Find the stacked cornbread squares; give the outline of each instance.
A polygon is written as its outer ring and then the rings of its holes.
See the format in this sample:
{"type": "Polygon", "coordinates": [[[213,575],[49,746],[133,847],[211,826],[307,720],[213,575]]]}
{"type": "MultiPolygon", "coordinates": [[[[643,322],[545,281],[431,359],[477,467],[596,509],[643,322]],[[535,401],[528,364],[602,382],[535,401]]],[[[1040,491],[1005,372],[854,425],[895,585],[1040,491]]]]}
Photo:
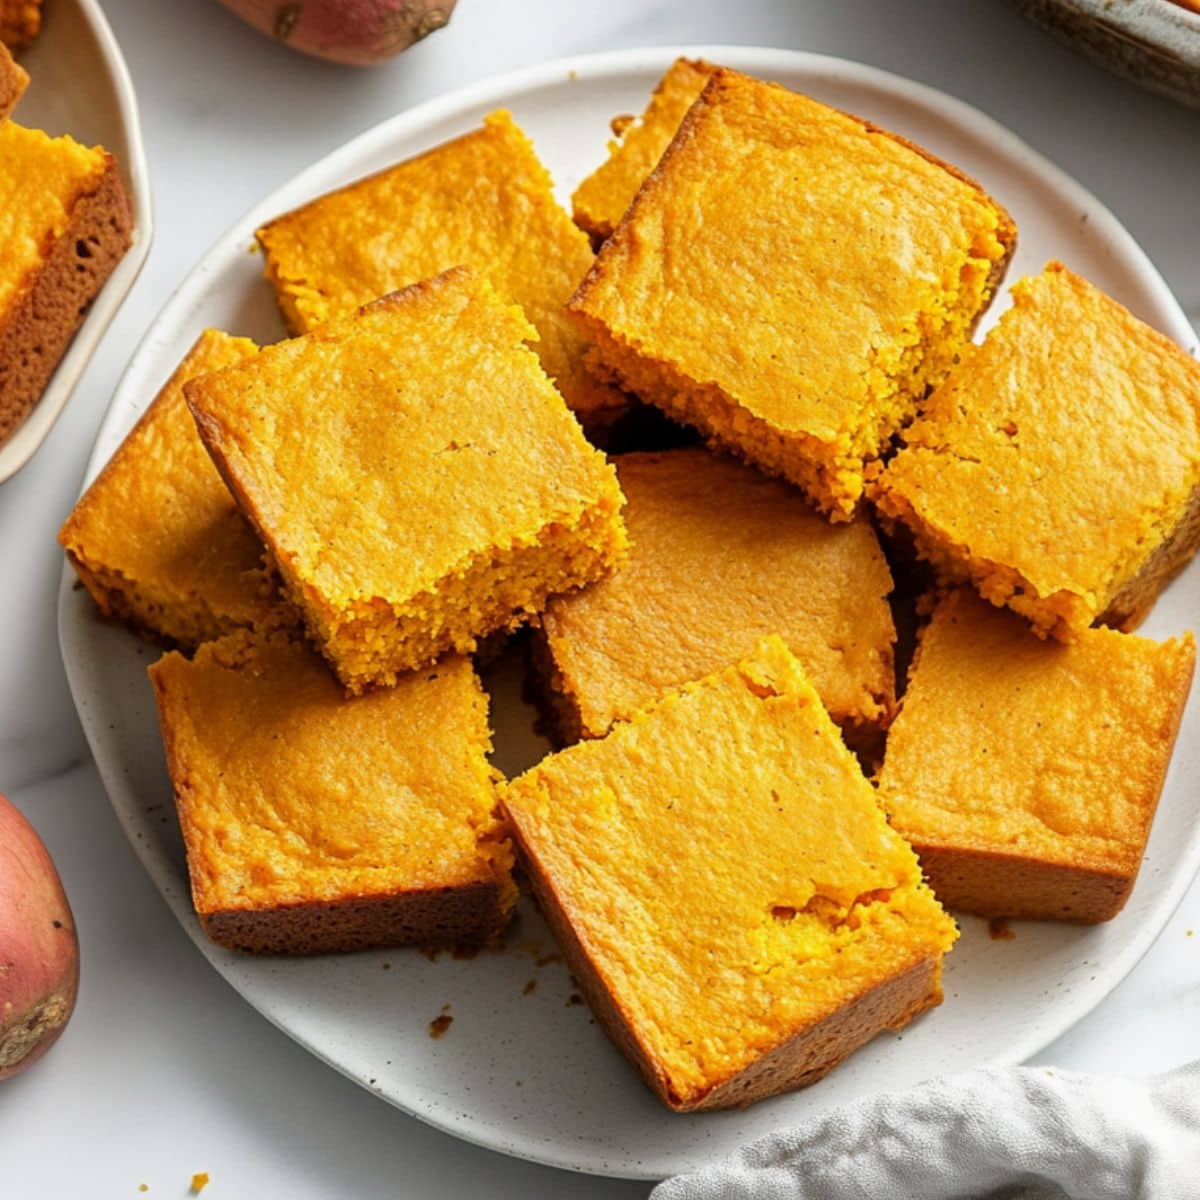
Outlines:
{"type": "Polygon", "coordinates": [[[970,340],[1015,250],[1014,222],[980,184],[899,136],[811,99],[709,63],[679,60],[595,174],[576,188],[572,226],[528,140],[506,112],[452,141],[276,218],[258,236],[291,339],[267,346],[207,331],[68,519],[61,539],[102,612],[173,648],[151,671],[200,922],[224,946],[262,953],[322,953],[404,943],[432,947],[494,940],[511,914],[520,867],[597,1019],[664,1104],[678,1112],[730,1107],[815,1082],[867,1041],[940,1003],[942,963],[959,934],[947,911],[1090,922],[1114,918],[1134,887],[1193,674],[1192,635],[1157,642],[1095,623],[1132,627],[1193,552],[1200,533],[1200,369],[1181,351],[1058,263],[1014,286],[1012,306],[980,346],[970,340]],[[487,695],[468,655],[527,625],[527,671],[560,746],[511,781],[492,767],[487,695]],[[665,450],[640,445],[610,459],[598,450],[631,400],[693,426],[710,444],[665,450]],[[932,582],[908,681],[897,681],[893,586],[913,590],[918,557],[932,582]]]}

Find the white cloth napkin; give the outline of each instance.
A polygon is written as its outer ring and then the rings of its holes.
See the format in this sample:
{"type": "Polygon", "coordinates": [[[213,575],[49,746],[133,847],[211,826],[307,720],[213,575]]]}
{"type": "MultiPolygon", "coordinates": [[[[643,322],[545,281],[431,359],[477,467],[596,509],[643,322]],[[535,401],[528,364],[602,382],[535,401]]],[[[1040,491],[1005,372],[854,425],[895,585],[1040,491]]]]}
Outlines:
{"type": "Polygon", "coordinates": [[[650,1200],[967,1200],[1200,1200],[1200,1065],[1199,1061],[1170,1073],[1145,1079],[1096,1076],[1035,1067],[988,1069],[934,1079],[907,1092],[881,1094],[833,1109],[794,1128],[754,1142],[721,1163],[659,1184],[650,1200]]]}

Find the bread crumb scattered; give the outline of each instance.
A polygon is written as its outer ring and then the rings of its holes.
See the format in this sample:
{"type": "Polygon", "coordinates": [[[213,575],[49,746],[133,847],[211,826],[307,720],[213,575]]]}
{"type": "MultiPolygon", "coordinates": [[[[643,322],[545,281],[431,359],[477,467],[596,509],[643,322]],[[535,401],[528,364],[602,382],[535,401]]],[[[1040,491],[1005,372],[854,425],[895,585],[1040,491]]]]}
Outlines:
{"type": "Polygon", "coordinates": [[[190,1193],[198,1195],[208,1185],[210,1177],[207,1172],[199,1172],[192,1175],[190,1186],[190,1193]]]}
{"type": "Polygon", "coordinates": [[[448,1030],[452,1024],[454,1019],[450,1012],[451,1005],[447,1003],[442,1008],[440,1015],[433,1019],[429,1025],[429,1037],[439,1040],[448,1030]]]}
{"type": "Polygon", "coordinates": [[[1012,940],[1016,937],[1016,933],[1009,925],[1006,918],[991,918],[988,923],[989,936],[994,940],[1012,940]]]}

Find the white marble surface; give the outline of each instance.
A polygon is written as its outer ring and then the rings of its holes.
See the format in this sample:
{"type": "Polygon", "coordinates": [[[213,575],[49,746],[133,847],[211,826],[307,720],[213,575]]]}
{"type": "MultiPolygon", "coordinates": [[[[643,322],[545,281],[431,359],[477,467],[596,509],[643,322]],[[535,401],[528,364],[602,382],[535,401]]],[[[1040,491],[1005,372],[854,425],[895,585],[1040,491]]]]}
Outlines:
{"type": "MultiPolygon", "coordinates": [[[[32,465],[0,491],[0,785],[34,821],[56,856],[78,918],[85,956],[79,1010],[58,1048],[34,1071],[0,1086],[0,1159],[5,1197],[140,1196],[184,1196],[193,1171],[213,1176],[205,1197],[430,1197],[552,1195],[584,1199],[645,1196],[647,1185],[576,1177],[515,1162],[456,1142],[397,1113],[313,1059],[252,1011],[205,965],[143,875],[115,824],[74,715],[56,647],[54,600],[60,562],[53,535],[74,498],[95,429],[129,354],[167,295],[221,230],[272,187],[353,134],[415,103],[481,77],[561,55],[645,44],[735,42],[824,51],[882,66],[963,97],[1003,121],[1096,192],[1141,240],[1193,317],[1200,315],[1200,241],[1194,234],[1194,199],[1200,192],[1200,116],[1140,92],[1049,42],[1000,0],[616,0],[604,5],[561,4],[551,0],[463,0],[449,29],[374,72],[355,72],[301,59],[256,37],[210,0],[108,0],[107,10],[139,88],[156,195],[158,234],[147,268],[91,366],[70,408],[32,465]]],[[[1200,886],[1195,886],[1147,958],[1098,1010],[1038,1058],[1061,1067],[1138,1072],[1162,1069],[1200,1055],[1200,886]]]]}

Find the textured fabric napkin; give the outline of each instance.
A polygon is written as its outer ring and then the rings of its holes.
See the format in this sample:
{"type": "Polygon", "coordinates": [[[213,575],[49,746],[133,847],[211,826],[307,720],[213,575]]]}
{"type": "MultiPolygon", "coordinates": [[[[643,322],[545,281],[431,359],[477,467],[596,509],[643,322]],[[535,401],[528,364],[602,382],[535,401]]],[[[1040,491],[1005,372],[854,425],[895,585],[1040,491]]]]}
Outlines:
{"type": "Polygon", "coordinates": [[[907,1092],[881,1094],[833,1109],[794,1128],[754,1142],[720,1164],[663,1182],[652,1192],[652,1200],[964,1200],[981,1196],[994,1200],[1200,1200],[1200,1065],[1200,1061],[1164,1075],[1143,1079],[1088,1075],[1035,1067],[988,1069],[934,1079],[907,1092]]]}

